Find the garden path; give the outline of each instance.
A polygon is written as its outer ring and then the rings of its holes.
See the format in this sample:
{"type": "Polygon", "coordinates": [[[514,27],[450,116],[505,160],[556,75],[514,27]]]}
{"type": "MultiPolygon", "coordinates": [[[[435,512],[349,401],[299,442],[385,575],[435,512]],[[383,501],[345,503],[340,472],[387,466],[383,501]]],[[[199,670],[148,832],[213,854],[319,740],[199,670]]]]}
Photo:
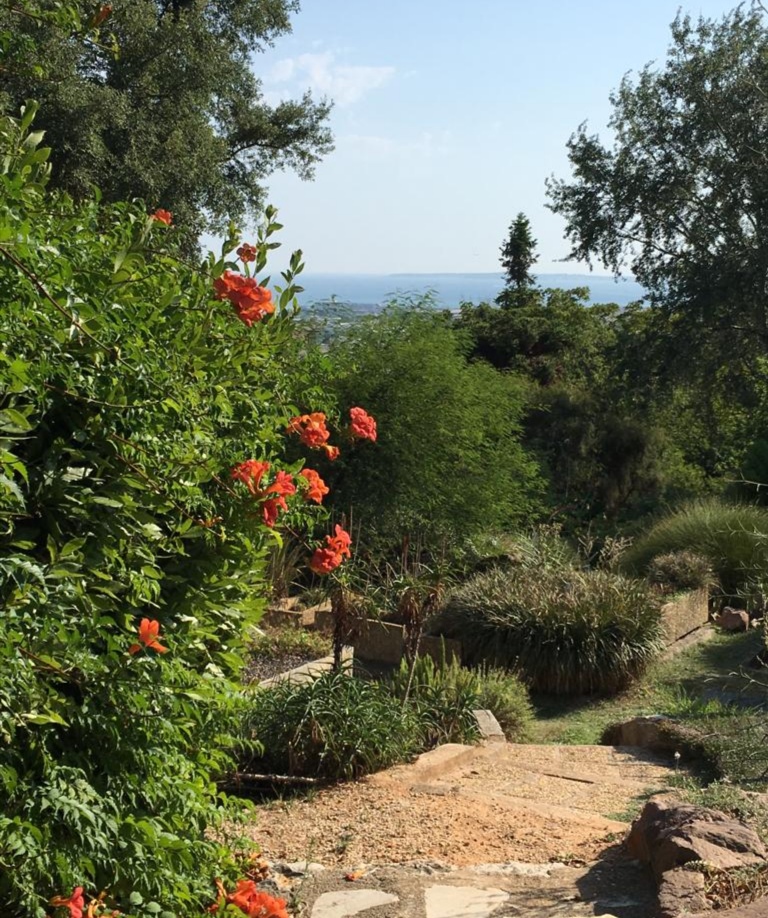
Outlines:
{"type": "Polygon", "coordinates": [[[289,888],[310,918],[342,918],[359,914],[366,918],[479,918],[524,915],[540,918],[612,914],[620,918],[643,918],[653,912],[654,888],[644,870],[622,856],[620,842],[641,799],[668,786],[675,764],[632,747],[525,745],[494,743],[483,746],[444,745],[413,762],[355,782],[323,790],[309,798],[263,805],[252,833],[275,868],[275,880],[289,888]],[[298,879],[279,864],[311,861],[317,865],[298,879]]]}

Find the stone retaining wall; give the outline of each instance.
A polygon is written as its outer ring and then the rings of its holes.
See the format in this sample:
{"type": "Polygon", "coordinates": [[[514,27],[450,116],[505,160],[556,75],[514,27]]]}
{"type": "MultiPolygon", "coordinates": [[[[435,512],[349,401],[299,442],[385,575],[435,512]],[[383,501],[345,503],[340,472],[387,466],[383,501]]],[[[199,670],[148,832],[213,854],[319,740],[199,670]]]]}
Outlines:
{"type": "MultiPolygon", "coordinates": [[[[368,619],[358,635],[351,639],[356,659],[393,665],[399,665],[404,653],[404,629],[402,625],[368,619]]],[[[461,661],[461,644],[455,640],[432,636],[422,636],[419,650],[421,655],[430,657],[436,662],[440,662],[443,658],[447,661],[454,659],[461,661]]],[[[334,624],[331,612],[317,612],[314,625],[320,630],[331,630],[334,624]]]]}
{"type": "Polygon", "coordinates": [[[667,603],[662,606],[662,615],[665,631],[665,642],[668,646],[693,631],[705,625],[709,621],[708,593],[707,589],[700,589],[685,594],[667,603]]]}

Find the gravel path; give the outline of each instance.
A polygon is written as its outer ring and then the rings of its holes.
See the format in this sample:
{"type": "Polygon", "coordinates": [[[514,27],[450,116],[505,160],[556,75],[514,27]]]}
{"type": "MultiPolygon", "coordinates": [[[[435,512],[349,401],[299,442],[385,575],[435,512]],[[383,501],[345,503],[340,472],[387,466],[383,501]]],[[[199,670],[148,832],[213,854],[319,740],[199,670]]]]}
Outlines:
{"type": "Polygon", "coordinates": [[[363,780],[318,791],[310,798],[268,803],[258,807],[258,820],[249,830],[268,858],[287,861],[312,860],[331,866],[402,864],[417,861],[435,861],[460,867],[485,863],[563,861],[567,863],[591,862],[618,840],[627,828],[626,817],[649,791],[662,789],[673,770],[666,763],[649,759],[642,751],[595,746],[567,747],[500,744],[486,747],[452,747],[457,753],[432,751],[412,765],[398,767],[363,780]]]}

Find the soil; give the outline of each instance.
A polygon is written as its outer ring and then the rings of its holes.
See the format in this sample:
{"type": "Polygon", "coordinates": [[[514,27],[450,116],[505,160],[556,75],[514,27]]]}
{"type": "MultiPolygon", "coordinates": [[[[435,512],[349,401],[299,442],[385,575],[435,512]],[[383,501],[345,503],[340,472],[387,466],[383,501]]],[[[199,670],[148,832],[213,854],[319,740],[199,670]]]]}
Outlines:
{"type": "Polygon", "coordinates": [[[317,791],[309,797],[272,802],[258,807],[258,819],[249,832],[269,859],[284,861],[315,860],[327,866],[398,864],[428,861],[460,867],[487,863],[528,862],[594,863],[623,837],[631,817],[649,793],[663,788],[672,770],[668,765],[608,747],[501,746],[459,747],[455,765],[442,768],[438,777],[422,764],[432,753],[413,766],[402,766],[362,780],[317,791]]]}
{"type": "Polygon", "coordinates": [[[242,679],[246,684],[257,683],[289,671],[317,659],[317,653],[310,652],[308,653],[298,653],[282,654],[274,656],[256,655],[251,656],[244,667],[242,679]]]}

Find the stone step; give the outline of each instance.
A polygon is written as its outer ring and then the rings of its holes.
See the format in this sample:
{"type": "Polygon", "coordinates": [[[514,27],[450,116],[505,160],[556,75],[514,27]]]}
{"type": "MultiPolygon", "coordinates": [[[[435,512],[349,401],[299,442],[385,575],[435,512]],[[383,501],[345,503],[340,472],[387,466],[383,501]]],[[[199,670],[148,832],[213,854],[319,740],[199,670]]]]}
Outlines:
{"type": "Polygon", "coordinates": [[[620,867],[612,885],[593,897],[588,894],[590,869],[577,870],[560,865],[483,865],[469,870],[442,873],[439,877],[403,868],[375,868],[357,882],[361,885],[329,888],[329,876],[319,887],[315,896],[308,890],[309,918],[349,918],[360,915],[364,918],[504,918],[520,915],[529,918],[585,918],[599,914],[605,918],[615,918],[614,907],[621,918],[643,918],[652,913],[654,901],[652,892],[636,869],[626,864],[620,867]]]}

